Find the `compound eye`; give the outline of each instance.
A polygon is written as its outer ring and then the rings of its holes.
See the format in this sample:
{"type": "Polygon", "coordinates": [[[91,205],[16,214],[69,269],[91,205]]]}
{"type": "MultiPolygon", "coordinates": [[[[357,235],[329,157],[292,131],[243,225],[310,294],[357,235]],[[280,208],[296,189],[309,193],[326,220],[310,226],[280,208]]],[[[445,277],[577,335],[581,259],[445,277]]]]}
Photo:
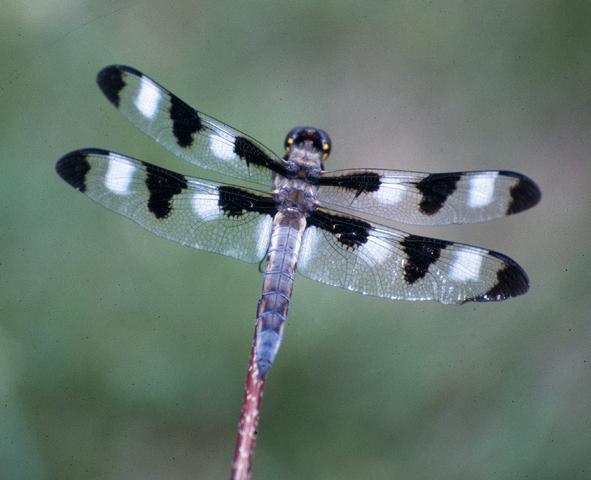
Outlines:
{"type": "Polygon", "coordinates": [[[286,150],[293,146],[298,138],[302,130],[302,127],[293,127],[288,133],[285,139],[285,148],[286,150]]]}

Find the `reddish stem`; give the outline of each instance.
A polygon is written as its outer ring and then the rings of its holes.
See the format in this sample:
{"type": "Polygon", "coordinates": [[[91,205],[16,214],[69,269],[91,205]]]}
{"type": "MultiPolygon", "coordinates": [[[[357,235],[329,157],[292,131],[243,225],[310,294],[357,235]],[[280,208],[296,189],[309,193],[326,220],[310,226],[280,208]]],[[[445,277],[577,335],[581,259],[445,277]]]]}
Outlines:
{"type": "Polygon", "coordinates": [[[250,354],[248,370],[245,385],[242,407],[237,436],[232,469],[231,480],[249,480],[251,476],[252,461],[254,453],[256,442],[257,429],[263,393],[264,383],[264,379],[259,376],[258,368],[255,359],[256,327],[250,354]]]}

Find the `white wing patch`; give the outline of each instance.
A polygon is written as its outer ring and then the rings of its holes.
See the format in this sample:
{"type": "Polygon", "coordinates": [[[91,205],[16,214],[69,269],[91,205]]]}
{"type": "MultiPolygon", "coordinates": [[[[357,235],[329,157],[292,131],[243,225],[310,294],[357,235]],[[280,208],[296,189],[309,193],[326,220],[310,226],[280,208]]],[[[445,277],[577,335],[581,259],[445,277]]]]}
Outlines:
{"type": "Polygon", "coordinates": [[[104,182],[107,189],[118,195],[126,195],[130,193],[129,188],[137,167],[131,162],[120,156],[110,153],[108,167],[104,182]]]}
{"type": "Polygon", "coordinates": [[[496,178],[499,172],[491,172],[484,175],[474,175],[469,179],[468,206],[474,208],[484,207],[493,202],[496,178]]]}
{"type": "Polygon", "coordinates": [[[383,203],[392,205],[400,202],[403,198],[404,193],[404,188],[398,185],[399,181],[393,181],[387,177],[381,179],[380,186],[375,195],[378,201],[383,203]]]}
{"type": "Polygon", "coordinates": [[[140,89],[134,100],[134,104],[144,117],[152,120],[158,111],[158,107],[162,97],[160,90],[158,88],[149,78],[142,76],[141,81],[140,89]]]}
{"type": "Polygon", "coordinates": [[[221,213],[219,206],[217,195],[200,193],[195,193],[191,199],[191,205],[193,211],[200,220],[210,220],[218,217],[221,213]]]}
{"type": "Polygon", "coordinates": [[[215,135],[210,135],[210,144],[211,150],[216,157],[222,160],[231,160],[236,158],[234,151],[234,145],[233,141],[229,138],[225,138],[221,136],[215,135]]]}
{"type": "Polygon", "coordinates": [[[391,256],[391,247],[380,239],[378,238],[373,238],[371,244],[363,244],[358,247],[360,252],[363,256],[365,258],[378,265],[380,265],[387,261],[391,256]]]}
{"type": "Polygon", "coordinates": [[[455,253],[455,257],[450,272],[450,278],[462,282],[470,280],[478,280],[480,275],[480,271],[482,263],[484,257],[480,254],[476,252],[468,250],[459,250],[455,253]]]}

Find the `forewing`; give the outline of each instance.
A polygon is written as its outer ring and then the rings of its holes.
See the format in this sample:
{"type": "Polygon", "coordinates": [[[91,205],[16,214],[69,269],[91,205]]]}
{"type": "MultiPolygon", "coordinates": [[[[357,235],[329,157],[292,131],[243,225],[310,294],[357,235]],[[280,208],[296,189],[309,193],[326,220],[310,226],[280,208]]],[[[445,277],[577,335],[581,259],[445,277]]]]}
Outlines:
{"type": "Polygon", "coordinates": [[[540,190],[532,180],[521,174],[509,171],[477,171],[430,174],[426,173],[389,170],[340,170],[342,171],[323,172],[319,178],[319,186],[318,197],[322,204],[335,210],[360,212],[404,223],[420,225],[433,225],[471,223],[481,222],[517,213],[532,207],[538,203],[541,197],[540,190]]]}
{"type": "Polygon", "coordinates": [[[102,205],[133,220],[154,234],[197,249],[218,253],[248,262],[259,262],[264,256],[268,246],[272,225],[272,219],[276,211],[272,197],[265,193],[216,183],[186,176],[109,151],[97,149],[84,149],[68,153],[57,162],[56,171],[69,184],[102,205]]]}
{"type": "Polygon", "coordinates": [[[320,207],[309,217],[298,262],[298,271],[306,277],[324,283],[369,295],[397,300],[435,300],[445,304],[464,303],[470,301],[498,301],[524,294],[528,289],[528,277],[518,264],[509,258],[499,253],[469,245],[412,235],[383,226],[373,225],[361,219],[340,214],[320,207]]]}
{"type": "Polygon", "coordinates": [[[241,132],[195,109],[142,73],[130,67],[119,65],[107,66],[97,75],[97,83],[109,101],[137,127],[177,156],[192,164],[233,177],[264,185],[268,187],[272,185],[272,172],[285,172],[285,162],[265,146],[241,132]]]}

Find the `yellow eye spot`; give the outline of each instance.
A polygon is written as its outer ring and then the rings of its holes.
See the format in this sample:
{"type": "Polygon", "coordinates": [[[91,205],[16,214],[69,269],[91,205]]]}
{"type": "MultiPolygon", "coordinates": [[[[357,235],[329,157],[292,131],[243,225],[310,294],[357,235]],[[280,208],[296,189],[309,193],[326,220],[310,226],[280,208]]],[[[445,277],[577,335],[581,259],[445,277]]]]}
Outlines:
{"type": "Polygon", "coordinates": [[[322,147],[324,151],[327,151],[329,149],[329,145],[326,143],[324,143],[322,147]]]}
{"type": "Polygon", "coordinates": [[[293,144],[294,140],[294,139],[290,137],[290,138],[287,139],[287,144],[289,145],[293,144]]]}

